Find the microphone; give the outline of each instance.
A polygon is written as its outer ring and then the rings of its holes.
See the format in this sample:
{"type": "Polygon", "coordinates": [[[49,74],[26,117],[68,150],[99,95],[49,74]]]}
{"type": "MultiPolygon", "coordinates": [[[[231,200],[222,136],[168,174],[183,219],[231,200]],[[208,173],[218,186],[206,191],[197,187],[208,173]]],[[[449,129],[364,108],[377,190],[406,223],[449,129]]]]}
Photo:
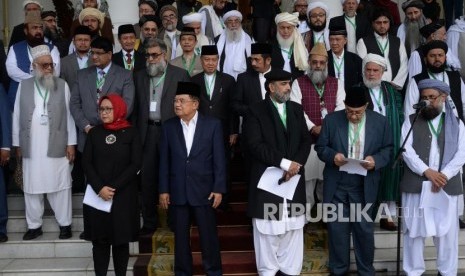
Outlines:
{"type": "Polygon", "coordinates": [[[428,100],[422,100],[416,104],[413,105],[413,108],[416,110],[420,110],[430,105],[430,101],[428,100]]]}

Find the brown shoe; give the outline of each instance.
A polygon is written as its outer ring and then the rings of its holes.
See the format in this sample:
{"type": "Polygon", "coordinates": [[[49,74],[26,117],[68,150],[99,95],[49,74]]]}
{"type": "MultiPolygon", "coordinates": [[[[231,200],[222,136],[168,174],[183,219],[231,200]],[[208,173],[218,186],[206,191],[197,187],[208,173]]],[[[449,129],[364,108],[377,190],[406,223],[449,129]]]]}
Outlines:
{"type": "Polygon", "coordinates": [[[392,221],[388,221],[390,220],[383,218],[385,219],[380,219],[380,228],[385,230],[392,231],[396,231],[397,229],[397,225],[392,221]]]}

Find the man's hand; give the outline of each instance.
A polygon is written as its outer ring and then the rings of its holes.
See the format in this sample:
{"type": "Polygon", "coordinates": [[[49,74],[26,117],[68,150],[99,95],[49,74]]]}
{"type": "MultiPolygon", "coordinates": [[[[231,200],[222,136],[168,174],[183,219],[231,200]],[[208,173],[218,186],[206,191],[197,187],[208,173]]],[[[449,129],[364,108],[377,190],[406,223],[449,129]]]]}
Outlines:
{"type": "Polygon", "coordinates": [[[115,191],[115,189],[108,186],[104,186],[99,192],[99,196],[106,201],[110,200],[114,197],[115,191]]]}
{"type": "Polygon", "coordinates": [[[238,136],[238,134],[231,134],[229,137],[229,145],[232,146],[236,144],[238,136]]]}
{"type": "Polygon", "coordinates": [[[16,156],[18,159],[22,158],[22,152],[20,147],[18,147],[14,150],[16,151],[16,156]]]}
{"type": "Polygon", "coordinates": [[[73,145],[68,145],[66,149],[66,157],[69,161],[70,165],[71,164],[74,162],[75,158],[75,146],[73,145]]]}
{"type": "Polygon", "coordinates": [[[290,177],[289,178],[294,176],[294,175],[298,174],[302,165],[296,162],[292,161],[290,166],[287,172],[287,175],[288,173],[290,177]]]}
{"type": "Polygon", "coordinates": [[[321,131],[321,126],[313,126],[310,131],[311,134],[317,136],[319,136],[321,131]]]}
{"type": "Polygon", "coordinates": [[[212,207],[216,209],[220,204],[222,200],[222,194],[220,193],[216,193],[212,192],[209,197],[208,200],[214,199],[213,200],[212,207]]]}
{"type": "Polygon", "coordinates": [[[0,166],[4,166],[8,164],[10,157],[10,150],[8,150],[0,149],[0,166]]]}
{"type": "Polygon", "coordinates": [[[345,158],[343,154],[341,153],[337,153],[334,158],[334,161],[335,165],[339,167],[346,164],[348,162],[344,160],[345,158]]]}
{"type": "Polygon", "coordinates": [[[363,160],[368,161],[368,163],[364,163],[360,164],[363,165],[361,166],[368,170],[371,170],[375,168],[375,161],[373,157],[372,156],[368,156],[363,160]]]}
{"type": "Polygon", "coordinates": [[[439,189],[444,187],[447,183],[448,179],[447,178],[444,174],[428,168],[424,173],[425,177],[433,183],[433,187],[436,186],[433,189],[433,192],[438,191],[439,191],[439,189]]]}
{"type": "Polygon", "coordinates": [[[163,193],[159,195],[159,203],[161,208],[167,210],[170,203],[170,197],[169,193],[163,193]]]}
{"type": "Polygon", "coordinates": [[[89,125],[87,126],[86,126],[84,130],[87,135],[90,130],[91,128],[92,130],[93,126],[89,125]]]}

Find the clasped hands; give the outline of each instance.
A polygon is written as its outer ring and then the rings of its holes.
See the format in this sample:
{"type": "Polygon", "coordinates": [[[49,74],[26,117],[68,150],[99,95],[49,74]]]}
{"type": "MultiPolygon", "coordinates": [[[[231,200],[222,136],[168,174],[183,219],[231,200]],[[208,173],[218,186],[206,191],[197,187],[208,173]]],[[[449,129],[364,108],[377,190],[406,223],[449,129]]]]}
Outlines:
{"type": "Polygon", "coordinates": [[[104,186],[99,192],[98,196],[102,198],[103,200],[108,201],[112,199],[113,199],[116,190],[115,189],[108,186],[104,186]]]}
{"type": "Polygon", "coordinates": [[[302,165],[294,161],[291,161],[291,164],[288,170],[286,171],[284,171],[282,179],[286,182],[288,181],[294,176],[299,173],[300,169],[302,166],[302,165]]]}
{"type": "MultiPolygon", "coordinates": [[[[364,160],[368,162],[364,163],[362,163],[361,166],[367,170],[371,170],[375,168],[375,161],[373,157],[371,156],[366,156],[364,160]]],[[[345,156],[341,153],[337,153],[334,158],[334,161],[335,165],[339,167],[344,165],[348,162],[346,161],[345,160],[345,156]]]]}
{"type": "Polygon", "coordinates": [[[442,173],[429,168],[424,172],[424,175],[427,179],[431,181],[433,185],[432,186],[432,192],[437,192],[447,184],[448,178],[445,174],[442,173]]]}

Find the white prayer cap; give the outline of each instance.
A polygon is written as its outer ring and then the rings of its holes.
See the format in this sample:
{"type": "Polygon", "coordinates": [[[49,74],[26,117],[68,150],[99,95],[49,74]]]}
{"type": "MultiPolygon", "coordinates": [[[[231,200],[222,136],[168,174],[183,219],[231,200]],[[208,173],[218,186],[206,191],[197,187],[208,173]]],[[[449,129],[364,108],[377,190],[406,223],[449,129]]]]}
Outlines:
{"type": "Polygon", "coordinates": [[[330,13],[330,11],[327,5],[322,2],[313,2],[309,4],[307,10],[307,16],[311,11],[312,10],[316,8],[320,8],[324,10],[325,10],[326,16],[326,18],[328,18],[330,13]]]}
{"type": "Polygon", "coordinates": [[[41,10],[43,7],[38,1],[28,0],[27,0],[23,2],[23,9],[25,9],[27,5],[31,4],[35,4],[39,6],[41,10]]]}
{"type": "Polygon", "coordinates": [[[202,16],[201,14],[196,12],[192,12],[182,17],[182,20],[183,24],[187,24],[195,22],[202,22],[202,16]]]}
{"type": "Polygon", "coordinates": [[[385,58],[379,55],[371,53],[368,53],[363,60],[362,67],[362,68],[366,68],[365,67],[368,62],[372,62],[377,64],[381,66],[385,69],[387,68],[387,63],[385,58]]]}
{"type": "Polygon", "coordinates": [[[275,19],[275,23],[278,24],[282,22],[285,22],[295,26],[299,24],[298,13],[294,13],[283,12],[276,15],[275,19]]]}
{"type": "Polygon", "coordinates": [[[241,13],[239,11],[235,10],[232,10],[223,15],[223,19],[225,23],[227,21],[229,17],[238,17],[242,22],[243,17],[241,13]]]}
{"type": "Polygon", "coordinates": [[[51,55],[51,53],[49,47],[46,45],[40,45],[31,49],[31,55],[33,59],[34,60],[42,56],[51,55]]]}
{"type": "MultiPolygon", "coordinates": [[[[347,0],[341,0],[341,4],[343,5],[347,0]]],[[[360,0],[357,0],[357,4],[360,4],[360,0]]]]}

